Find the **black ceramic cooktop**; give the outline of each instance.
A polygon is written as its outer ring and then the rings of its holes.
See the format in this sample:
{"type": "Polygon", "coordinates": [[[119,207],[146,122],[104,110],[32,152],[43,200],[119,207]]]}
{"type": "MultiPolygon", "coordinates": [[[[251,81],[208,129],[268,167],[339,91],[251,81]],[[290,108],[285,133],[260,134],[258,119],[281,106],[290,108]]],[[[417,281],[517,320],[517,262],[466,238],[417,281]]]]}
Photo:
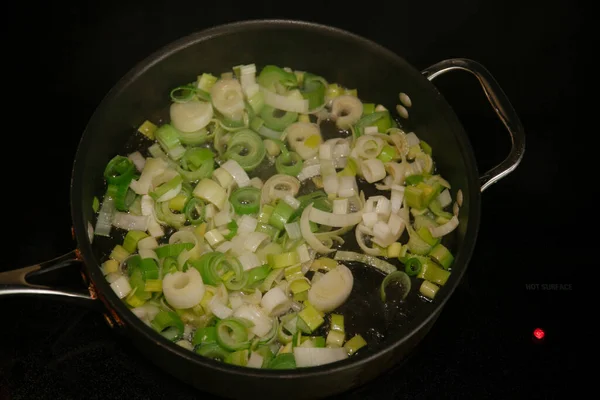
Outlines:
{"type": "MultiPolygon", "coordinates": [[[[496,77],[521,117],[527,136],[527,151],[518,169],[483,193],[480,233],[468,271],[428,336],[407,362],[363,387],[339,397],[347,399],[446,398],[557,398],[566,387],[574,361],[571,309],[577,289],[569,265],[560,254],[564,215],[557,215],[562,135],[575,129],[575,67],[579,57],[577,36],[582,17],[576,6],[558,2],[539,8],[511,0],[492,5],[477,0],[457,2],[394,2],[394,7],[378,4],[281,2],[210,3],[197,1],[113,2],[82,2],[72,5],[10,4],[3,20],[3,135],[3,215],[11,221],[5,225],[2,271],[41,262],[72,250],[69,193],[71,166],[81,133],[101,98],[123,74],[153,51],[179,37],[223,22],[268,17],[295,18],[333,25],[367,37],[395,51],[420,70],[447,57],[466,57],[480,61],[496,77]],[[543,340],[533,339],[536,327],[545,331],[543,340]]],[[[185,385],[147,362],[126,338],[112,331],[98,312],[42,298],[0,298],[0,399],[214,399],[185,385]]],[[[454,73],[436,82],[468,131],[482,172],[501,161],[509,149],[509,139],[472,77],[454,73]]]]}

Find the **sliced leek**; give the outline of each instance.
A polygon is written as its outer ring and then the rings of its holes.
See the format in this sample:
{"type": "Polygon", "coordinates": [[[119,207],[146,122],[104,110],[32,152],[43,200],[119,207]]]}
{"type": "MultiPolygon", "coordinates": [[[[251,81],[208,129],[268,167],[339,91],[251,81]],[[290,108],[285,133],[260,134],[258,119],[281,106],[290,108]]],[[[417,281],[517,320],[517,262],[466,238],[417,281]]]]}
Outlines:
{"type": "MultiPolygon", "coordinates": [[[[404,108],[362,101],[357,89],[326,81],[326,77],[285,67],[250,63],[233,66],[231,70],[199,73],[196,83],[183,83],[171,90],[168,119],[157,125],[147,120],[137,130],[153,143],[148,148],[128,149],[106,161],[104,195],[96,193],[91,207],[98,214],[96,226],[89,230],[90,240],[97,234],[117,241],[102,261],[101,269],[113,291],[142,320],[167,339],[198,354],[241,367],[283,369],[311,367],[336,362],[369,350],[362,332],[349,332],[358,316],[352,307],[340,308],[356,290],[353,272],[361,263],[382,273],[381,285],[365,289],[381,295],[381,302],[396,300],[407,302],[407,314],[419,309],[416,301],[435,301],[437,292],[450,278],[455,262],[452,237],[459,228],[460,207],[466,200],[460,187],[452,187],[441,175],[433,155],[445,149],[434,149],[420,138],[420,132],[405,132],[400,126],[404,108]],[[419,285],[417,296],[407,296],[413,285],[419,285]]],[[[412,105],[406,94],[399,97],[403,107],[412,105]]]]}

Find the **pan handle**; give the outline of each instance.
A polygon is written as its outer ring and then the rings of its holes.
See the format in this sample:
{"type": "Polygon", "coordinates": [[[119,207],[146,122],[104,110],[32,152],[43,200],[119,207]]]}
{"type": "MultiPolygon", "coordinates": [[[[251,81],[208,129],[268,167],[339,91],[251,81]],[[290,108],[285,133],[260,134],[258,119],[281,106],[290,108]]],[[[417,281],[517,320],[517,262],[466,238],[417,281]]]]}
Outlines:
{"type": "MultiPolygon", "coordinates": [[[[51,260],[27,267],[4,272],[0,272],[0,298],[16,295],[26,295],[35,296],[42,295],[58,299],[70,301],[83,305],[95,308],[101,305],[101,301],[98,300],[92,285],[87,288],[80,291],[60,288],[59,285],[60,280],[54,279],[57,283],[56,288],[52,288],[41,284],[29,282],[32,280],[35,281],[52,278],[53,275],[69,272],[68,269],[77,268],[81,271],[81,261],[78,254],[78,250],[74,250],[68,253],[51,260]]],[[[84,280],[88,279],[82,273],[84,280]]]]}
{"type": "Polygon", "coordinates": [[[461,70],[466,71],[472,74],[477,78],[494,110],[510,134],[512,144],[510,152],[507,158],[499,164],[483,174],[480,178],[481,191],[483,191],[491,185],[504,177],[513,171],[521,161],[523,157],[525,149],[525,138],[524,129],[516,112],[503,91],[497,82],[486,68],[478,62],[469,59],[461,58],[454,58],[441,61],[423,70],[422,74],[430,81],[447,72],[454,70],[461,70]]]}

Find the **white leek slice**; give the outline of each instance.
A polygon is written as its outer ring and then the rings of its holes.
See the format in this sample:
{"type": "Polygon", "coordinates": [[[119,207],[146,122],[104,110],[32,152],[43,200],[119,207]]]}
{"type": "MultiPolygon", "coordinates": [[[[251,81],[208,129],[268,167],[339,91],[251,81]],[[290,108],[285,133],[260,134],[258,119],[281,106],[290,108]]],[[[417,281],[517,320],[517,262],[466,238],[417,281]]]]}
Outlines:
{"type": "Polygon", "coordinates": [[[327,348],[301,347],[298,346],[293,348],[293,352],[297,368],[318,366],[343,360],[348,358],[348,353],[343,347],[335,348],[327,348]]]}
{"type": "Polygon", "coordinates": [[[337,267],[328,272],[309,289],[308,296],[309,302],[318,310],[324,312],[333,311],[345,302],[352,291],[353,283],[353,276],[350,270],[344,264],[338,264],[337,267]]]}
{"type": "Polygon", "coordinates": [[[350,156],[351,150],[348,140],[344,139],[338,139],[336,143],[333,148],[333,158],[337,160],[337,159],[344,158],[350,156]]]}
{"type": "Polygon", "coordinates": [[[294,197],[288,194],[283,197],[283,201],[286,203],[295,210],[301,205],[300,201],[298,200],[294,197]]]}
{"type": "Polygon", "coordinates": [[[402,190],[397,190],[397,188],[393,188],[391,191],[390,202],[391,200],[391,211],[393,214],[398,213],[401,208],[403,203],[404,193],[404,189],[402,186],[402,190]]]}
{"type": "Polygon", "coordinates": [[[153,199],[148,195],[143,195],[141,199],[141,209],[142,215],[149,216],[148,222],[148,226],[147,230],[149,234],[153,237],[160,237],[164,235],[163,229],[156,217],[155,210],[154,211],[155,204],[153,199]]]}
{"type": "Polygon", "coordinates": [[[254,292],[251,294],[244,294],[243,293],[242,298],[245,303],[259,305],[262,298],[262,293],[257,287],[254,292]]]}
{"type": "Polygon", "coordinates": [[[164,202],[170,200],[176,196],[180,192],[182,188],[182,180],[177,171],[172,168],[167,168],[164,172],[157,176],[155,176],[152,180],[151,190],[153,191],[157,189],[160,185],[167,183],[173,180],[180,182],[173,188],[169,190],[160,196],[156,201],[158,203],[164,202]]]}
{"type": "Polygon", "coordinates": [[[148,157],[146,161],[144,168],[138,180],[132,180],[130,184],[130,188],[137,194],[143,195],[148,193],[151,187],[153,179],[164,172],[167,169],[168,165],[166,161],[160,158],[148,157]]]}
{"type": "Polygon", "coordinates": [[[399,155],[403,158],[405,158],[409,151],[409,147],[408,142],[406,138],[406,134],[400,129],[396,128],[390,132],[389,137],[394,144],[399,155]]]}
{"type": "Polygon", "coordinates": [[[158,263],[159,259],[155,251],[151,249],[140,249],[139,248],[138,253],[141,258],[142,259],[151,258],[157,261],[158,263]]]}
{"type": "MultiPolygon", "coordinates": [[[[258,223],[257,219],[248,215],[242,215],[238,220],[237,222],[238,226],[238,236],[249,233],[255,231],[258,223]]],[[[241,239],[245,241],[245,238],[241,239]]]]}
{"type": "Polygon", "coordinates": [[[300,182],[297,178],[283,174],[275,174],[268,179],[261,190],[261,204],[270,203],[274,200],[284,198],[288,195],[295,197],[300,188],[300,182]]]}
{"type": "Polygon", "coordinates": [[[135,315],[149,325],[149,322],[153,320],[156,315],[161,310],[157,306],[150,304],[146,303],[141,306],[130,309],[135,315]]]}
{"type": "Polygon", "coordinates": [[[417,136],[414,132],[410,132],[405,135],[406,140],[409,148],[413,146],[418,145],[420,142],[419,138],[417,136]]]}
{"type": "Polygon", "coordinates": [[[151,217],[148,222],[148,228],[147,232],[153,237],[160,237],[164,236],[164,231],[161,225],[157,220],[155,217],[151,217]]]}
{"type": "Polygon", "coordinates": [[[319,159],[324,160],[332,160],[333,156],[333,149],[331,143],[324,143],[319,146],[319,159]]]}
{"type": "Polygon", "coordinates": [[[187,101],[189,102],[181,103],[175,102],[170,105],[170,114],[171,122],[176,129],[187,133],[197,131],[206,127],[210,122],[213,117],[213,109],[211,103],[202,101],[187,101]]]}
{"type": "Polygon", "coordinates": [[[231,249],[232,249],[233,245],[234,244],[230,241],[226,241],[220,244],[219,244],[215,250],[216,251],[223,253],[225,253],[231,249]]]}
{"type": "Polygon", "coordinates": [[[299,221],[294,221],[296,222],[285,224],[284,226],[289,238],[293,240],[301,238],[302,236],[300,225],[299,221]]]}
{"type": "Polygon", "coordinates": [[[297,122],[288,126],[285,130],[285,135],[289,145],[292,150],[299,154],[302,159],[306,160],[316,156],[319,151],[319,144],[323,141],[319,127],[317,124],[306,122],[297,122]],[[309,141],[309,145],[305,144],[308,139],[309,141]]]}
{"type": "Polygon", "coordinates": [[[163,280],[163,293],[168,303],[175,308],[181,309],[190,308],[200,303],[205,293],[205,288],[200,273],[194,268],[190,268],[185,272],[178,271],[171,274],[166,274],[163,280]]]}
{"type": "Polygon", "coordinates": [[[362,215],[362,221],[365,226],[371,228],[378,222],[379,218],[376,212],[375,211],[372,211],[368,212],[364,212],[362,215]]]}
{"type": "Polygon", "coordinates": [[[214,215],[213,220],[215,226],[218,227],[225,225],[232,221],[231,210],[227,208],[225,208],[214,215]]]}
{"type": "Polygon", "coordinates": [[[240,233],[238,227],[238,234],[232,238],[230,242],[231,242],[230,251],[234,256],[238,257],[247,252],[244,247],[246,233],[240,233]]]}
{"type": "Polygon", "coordinates": [[[272,327],[273,323],[273,319],[269,317],[265,311],[260,307],[256,305],[250,304],[245,304],[236,309],[233,315],[238,318],[244,318],[250,321],[255,325],[249,329],[249,330],[257,336],[262,337],[269,333],[272,327]]]}
{"type": "Polygon", "coordinates": [[[335,199],[333,202],[333,211],[332,209],[333,214],[347,214],[348,210],[349,203],[347,198],[342,198],[344,199],[335,199]]]}
{"type": "Polygon", "coordinates": [[[372,229],[368,228],[363,224],[358,224],[355,230],[355,235],[357,243],[363,252],[369,255],[376,256],[382,255],[379,248],[372,248],[367,246],[364,239],[364,235],[373,236],[372,229]]]}
{"type": "Polygon", "coordinates": [[[356,150],[356,154],[362,158],[367,159],[372,159],[378,156],[383,148],[385,144],[384,140],[377,136],[373,135],[363,135],[358,138],[354,146],[354,150],[356,150]]]}
{"type": "Polygon", "coordinates": [[[261,266],[262,264],[260,260],[257,256],[257,255],[252,252],[245,252],[238,256],[238,260],[240,264],[241,264],[244,271],[245,271],[261,266]]]}
{"type": "Polygon", "coordinates": [[[143,170],[146,161],[144,157],[139,151],[136,151],[128,155],[128,157],[134,164],[137,170],[140,172],[143,170]]]}
{"type": "Polygon", "coordinates": [[[119,272],[111,272],[106,275],[105,278],[108,283],[111,284],[115,282],[120,278],[124,276],[119,272]]]}
{"type": "Polygon", "coordinates": [[[240,68],[240,75],[239,77],[242,89],[247,98],[249,98],[258,90],[258,86],[256,82],[256,68],[255,64],[249,64],[247,65],[242,65],[240,68]]]}
{"type": "Polygon", "coordinates": [[[195,259],[200,257],[202,249],[201,248],[201,244],[194,232],[190,230],[186,230],[182,228],[178,231],[172,234],[169,238],[168,244],[185,243],[190,243],[195,244],[193,248],[187,251],[189,258],[195,259]]]}
{"type": "Polygon", "coordinates": [[[364,160],[361,164],[361,170],[364,177],[367,182],[373,183],[382,179],[386,177],[386,172],[382,161],[376,158],[364,160]]]}
{"type": "Polygon", "coordinates": [[[112,228],[112,223],[114,215],[116,211],[115,200],[111,197],[105,196],[98,214],[95,230],[95,234],[101,236],[109,236],[112,228]]]}
{"type": "Polygon", "coordinates": [[[219,230],[215,228],[205,233],[204,238],[209,245],[214,249],[226,240],[219,230]]]}
{"type": "Polygon", "coordinates": [[[389,162],[384,165],[386,170],[393,180],[393,183],[401,185],[404,184],[405,179],[406,175],[407,163],[403,162],[404,163],[389,162]]]}
{"type": "Polygon", "coordinates": [[[209,303],[209,309],[217,318],[223,319],[227,318],[233,314],[233,310],[225,305],[217,296],[214,296],[209,303]]]}
{"type": "Polygon", "coordinates": [[[452,200],[451,195],[448,189],[445,189],[437,196],[437,200],[442,208],[444,208],[452,203],[452,200]]]}
{"type": "MultiPolygon", "coordinates": [[[[329,194],[336,195],[338,191],[339,187],[339,177],[334,173],[332,174],[323,175],[323,187],[326,193],[329,194]]],[[[325,160],[323,161],[327,161],[329,160],[325,160]]],[[[323,168],[320,169],[323,170],[323,168]]]]}
{"type": "Polygon", "coordinates": [[[248,362],[245,367],[256,368],[262,368],[262,367],[264,360],[263,356],[262,356],[256,352],[252,352],[249,357],[248,362]]]}
{"type": "Polygon", "coordinates": [[[150,236],[147,237],[140,240],[139,239],[137,246],[139,250],[144,249],[146,249],[153,250],[159,246],[157,241],[154,237],[150,236]]]}
{"type": "Polygon", "coordinates": [[[296,248],[296,252],[298,253],[298,258],[299,256],[300,263],[306,263],[313,260],[312,259],[312,258],[306,245],[307,244],[302,244],[296,248]]]}
{"type": "Polygon", "coordinates": [[[332,105],[331,116],[336,122],[336,126],[341,129],[349,129],[351,125],[355,124],[361,117],[363,112],[363,104],[357,97],[348,95],[342,95],[333,99],[332,105]]]}
{"type": "Polygon", "coordinates": [[[448,222],[442,225],[433,228],[429,228],[430,232],[433,237],[441,237],[448,234],[457,228],[459,224],[459,220],[455,214],[448,222]]]}
{"type": "Polygon", "coordinates": [[[395,238],[391,231],[391,230],[387,223],[381,221],[377,221],[373,227],[373,242],[378,245],[382,247],[388,247],[391,243],[395,242],[395,238]]]}
{"type": "Polygon", "coordinates": [[[241,121],[243,118],[243,113],[245,108],[243,91],[239,82],[234,79],[221,79],[215,83],[211,89],[211,97],[213,106],[222,114],[227,118],[237,121],[241,121]]]}
{"type": "Polygon", "coordinates": [[[376,126],[368,126],[364,128],[364,133],[365,135],[369,135],[378,133],[378,127],[376,126]]]}
{"type": "Polygon", "coordinates": [[[355,176],[340,176],[339,179],[338,196],[344,198],[348,198],[354,196],[358,194],[358,188],[355,176]]]}
{"type": "Polygon", "coordinates": [[[219,185],[226,189],[230,187],[233,184],[234,180],[231,174],[224,169],[220,167],[213,172],[212,177],[217,181],[219,185]]]}
{"type": "Polygon", "coordinates": [[[269,239],[269,235],[265,233],[261,232],[252,232],[248,234],[248,235],[244,243],[244,247],[248,250],[253,253],[267,240],[269,239]]]}
{"type": "Polygon", "coordinates": [[[395,214],[391,214],[388,221],[388,228],[389,226],[391,232],[394,237],[394,241],[396,241],[400,236],[403,232],[405,228],[405,221],[399,215],[395,214]]]}
{"type": "Polygon", "coordinates": [[[266,312],[271,316],[279,316],[285,313],[290,309],[291,305],[291,301],[280,287],[274,287],[265,293],[262,297],[261,301],[261,305],[266,312]]]}
{"type": "Polygon", "coordinates": [[[375,211],[379,218],[383,220],[387,220],[388,219],[391,212],[391,204],[390,200],[384,197],[382,197],[377,203],[376,208],[375,206],[375,211]]]}
{"type": "Polygon", "coordinates": [[[304,166],[301,172],[299,173],[298,178],[301,181],[320,175],[320,164],[316,164],[314,165],[304,166]]]}
{"type": "Polygon", "coordinates": [[[215,205],[219,210],[223,209],[227,201],[227,194],[224,188],[222,187],[216,182],[210,179],[202,179],[196,186],[193,191],[193,195],[197,197],[207,201],[215,205]]]}
{"type": "Polygon", "coordinates": [[[110,286],[120,299],[124,298],[126,296],[130,293],[132,289],[127,278],[124,276],[120,276],[120,277],[111,283],[110,282],[110,286]]]}
{"type": "Polygon", "coordinates": [[[254,177],[250,179],[250,185],[258,189],[262,189],[263,185],[264,185],[262,180],[258,177],[254,177]]]}
{"type": "Polygon", "coordinates": [[[281,110],[306,114],[309,110],[309,104],[308,100],[303,98],[301,94],[297,91],[293,91],[286,96],[275,93],[261,87],[260,89],[264,96],[264,102],[268,105],[281,110]]]}
{"type": "Polygon", "coordinates": [[[248,175],[244,169],[240,166],[238,162],[232,159],[230,159],[220,166],[229,173],[233,178],[239,187],[244,187],[250,185],[250,179],[248,175]]]}
{"type": "Polygon", "coordinates": [[[309,215],[313,209],[312,203],[305,208],[301,216],[300,226],[303,237],[310,246],[317,252],[323,254],[329,253],[335,250],[324,245],[312,232],[310,226],[309,215]]]}
{"type": "Polygon", "coordinates": [[[343,227],[355,225],[361,221],[362,217],[362,210],[357,212],[348,214],[340,215],[335,214],[326,212],[315,208],[311,208],[309,217],[311,221],[321,225],[325,225],[335,227],[343,227]]]}
{"type": "Polygon", "coordinates": [[[149,216],[138,216],[127,213],[121,212],[116,212],[113,217],[112,223],[115,227],[127,230],[135,230],[146,231],[148,228],[149,216]]]}

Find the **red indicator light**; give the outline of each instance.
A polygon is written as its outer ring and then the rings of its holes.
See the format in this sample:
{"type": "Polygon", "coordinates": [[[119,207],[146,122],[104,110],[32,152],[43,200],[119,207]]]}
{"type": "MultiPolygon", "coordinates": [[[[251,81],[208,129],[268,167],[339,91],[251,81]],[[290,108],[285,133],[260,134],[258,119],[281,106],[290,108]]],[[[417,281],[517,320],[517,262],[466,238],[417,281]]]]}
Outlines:
{"type": "Polygon", "coordinates": [[[542,328],[537,328],[533,331],[533,335],[536,339],[540,340],[544,338],[545,334],[544,330],[540,329],[542,328]]]}

